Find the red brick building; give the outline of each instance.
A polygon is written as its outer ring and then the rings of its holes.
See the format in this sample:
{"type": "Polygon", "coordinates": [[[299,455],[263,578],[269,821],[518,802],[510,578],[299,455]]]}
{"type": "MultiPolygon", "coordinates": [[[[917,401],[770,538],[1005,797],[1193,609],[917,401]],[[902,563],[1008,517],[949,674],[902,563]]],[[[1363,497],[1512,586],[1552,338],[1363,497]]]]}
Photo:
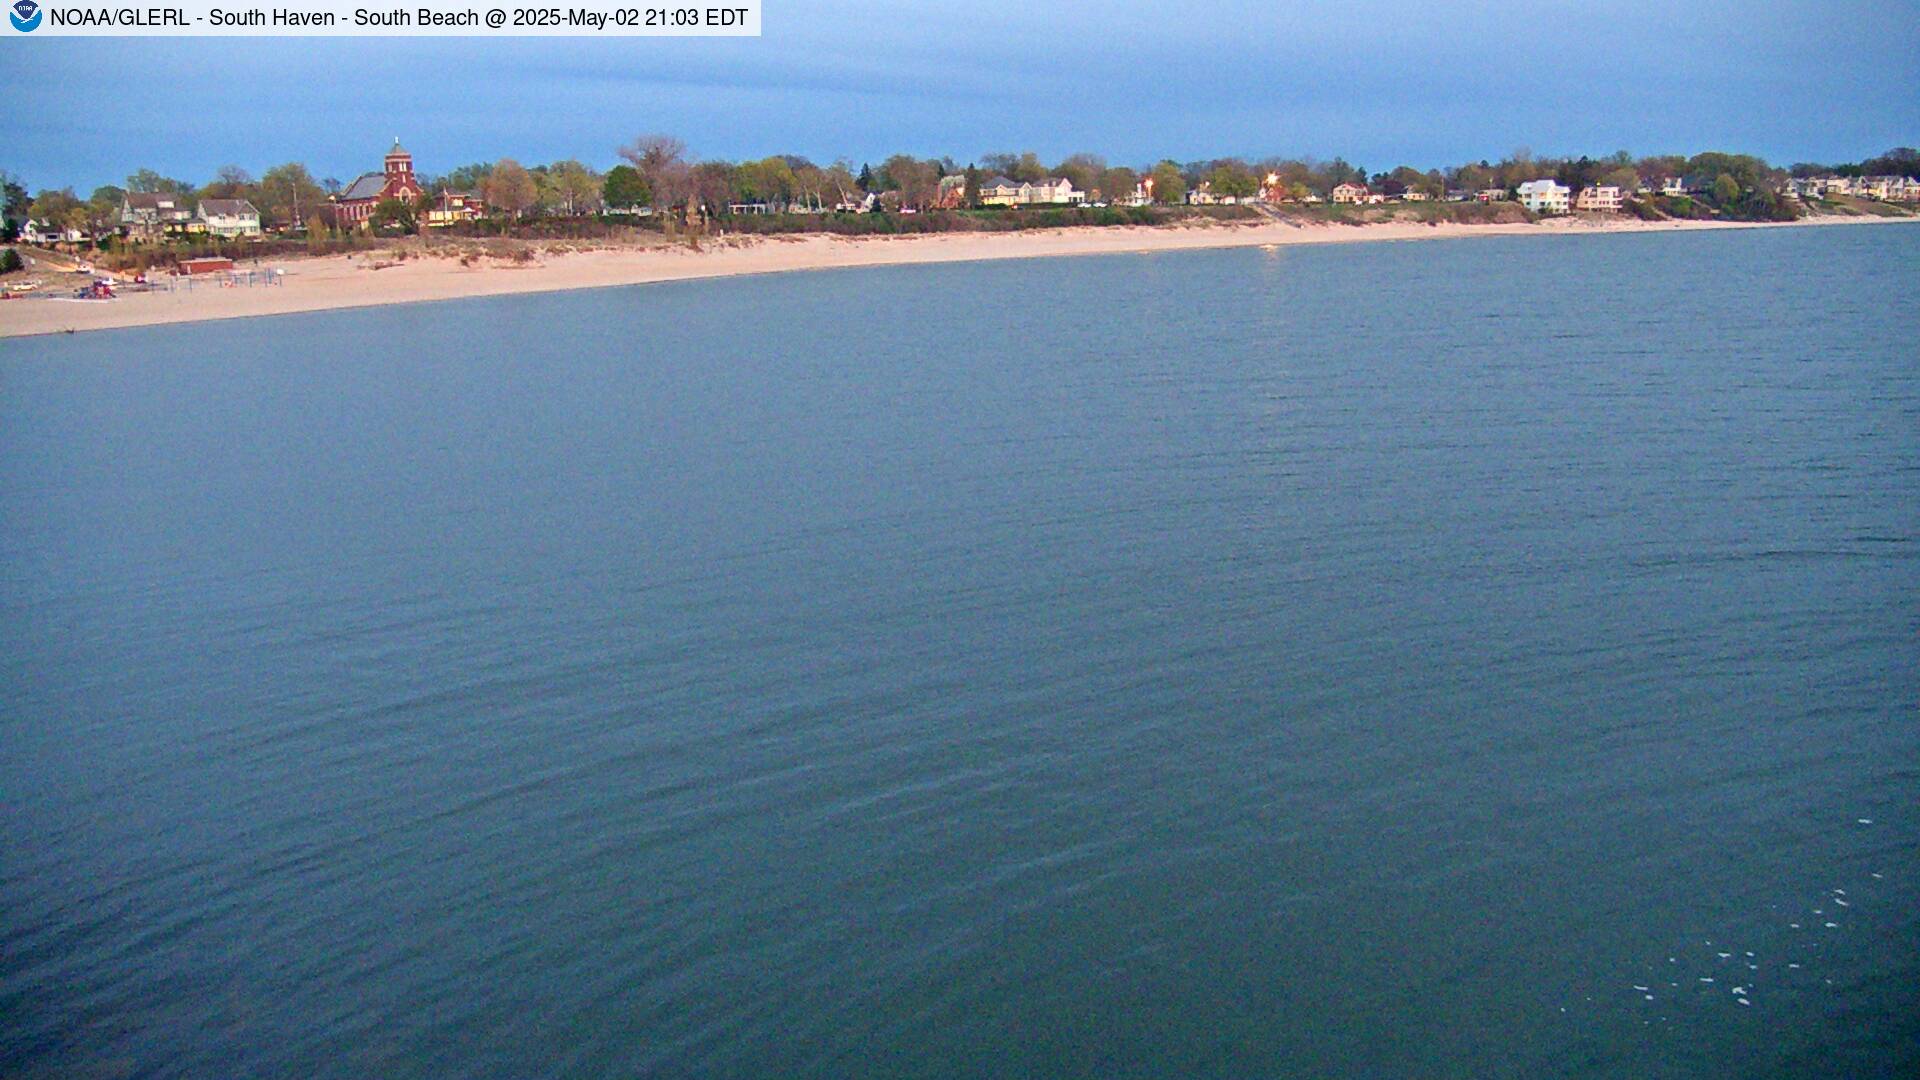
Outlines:
{"type": "Polygon", "coordinates": [[[383,172],[364,174],[332,198],[335,225],[342,229],[365,228],[377,204],[384,199],[397,198],[411,203],[420,197],[424,190],[414,174],[412,156],[396,141],[383,160],[383,172]]]}

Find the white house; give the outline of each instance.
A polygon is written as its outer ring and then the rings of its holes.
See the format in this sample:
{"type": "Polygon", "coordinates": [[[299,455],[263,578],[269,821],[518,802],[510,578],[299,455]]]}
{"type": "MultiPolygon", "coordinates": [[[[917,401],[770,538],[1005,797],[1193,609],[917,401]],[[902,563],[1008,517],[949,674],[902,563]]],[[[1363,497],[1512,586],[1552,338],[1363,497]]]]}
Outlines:
{"type": "Polygon", "coordinates": [[[1579,192],[1575,202],[1575,208],[1584,211],[1619,212],[1622,208],[1622,193],[1618,186],[1606,185],[1587,186],[1579,192]]]}
{"type": "Polygon", "coordinates": [[[200,199],[195,215],[195,221],[205,232],[222,237],[257,236],[262,232],[259,211],[246,199],[200,199]]]}
{"type": "Polygon", "coordinates": [[[77,243],[88,239],[87,234],[78,228],[58,226],[50,222],[42,220],[27,220],[20,232],[20,238],[25,242],[31,244],[47,244],[59,242],[77,243]]]}
{"type": "Polygon", "coordinates": [[[1854,182],[1854,193],[1885,201],[1910,201],[1920,197],[1914,193],[1916,184],[1920,184],[1909,177],[1896,175],[1866,177],[1854,182]]]}
{"type": "Polygon", "coordinates": [[[1571,189],[1550,179],[1537,179],[1520,184],[1517,190],[1519,201],[1531,212],[1543,214],[1556,214],[1567,213],[1570,208],[1571,189]]]}

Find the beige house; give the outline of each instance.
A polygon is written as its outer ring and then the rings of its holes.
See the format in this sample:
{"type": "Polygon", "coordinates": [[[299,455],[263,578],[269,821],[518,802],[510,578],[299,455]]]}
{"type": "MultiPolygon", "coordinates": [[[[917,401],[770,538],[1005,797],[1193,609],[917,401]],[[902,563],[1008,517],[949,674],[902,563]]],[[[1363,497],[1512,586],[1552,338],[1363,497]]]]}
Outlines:
{"type": "Polygon", "coordinates": [[[1622,208],[1622,192],[1618,186],[1599,185],[1585,187],[1578,194],[1575,201],[1575,208],[1582,211],[1619,212],[1622,208]]]}
{"type": "Polygon", "coordinates": [[[1331,195],[1333,203],[1340,204],[1359,204],[1367,201],[1369,193],[1365,186],[1351,183],[1343,183],[1333,188],[1331,195]]]}
{"type": "Polygon", "coordinates": [[[1570,208],[1571,189],[1550,179],[1537,179],[1520,184],[1517,189],[1518,200],[1530,211],[1541,214],[1566,214],[1570,208]]]}
{"type": "Polygon", "coordinates": [[[982,183],[980,193],[981,204],[988,206],[1069,205],[1085,202],[1085,193],[1075,190],[1070,180],[1064,177],[1048,178],[1033,182],[1018,182],[1002,176],[996,176],[982,183]]]}

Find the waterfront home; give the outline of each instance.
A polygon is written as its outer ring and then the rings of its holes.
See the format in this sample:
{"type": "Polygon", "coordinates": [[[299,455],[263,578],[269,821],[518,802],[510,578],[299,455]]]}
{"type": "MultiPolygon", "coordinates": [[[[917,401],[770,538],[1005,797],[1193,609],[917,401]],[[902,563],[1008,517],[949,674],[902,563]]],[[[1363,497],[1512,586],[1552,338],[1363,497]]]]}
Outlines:
{"type": "Polygon", "coordinates": [[[1152,202],[1151,191],[1152,182],[1150,178],[1139,180],[1132,192],[1125,195],[1118,196],[1113,200],[1116,205],[1134,207],[1146,206],[1152,202]]]}
{"type": "Polygon", "coordinates": [[[1683,196],[1688,192],[1683,178],[1675,176],[1662,178],[1659,187],[1659,194],[1669,197],[1683,196]]]}
{"type": "Polygon", "coordinates": [[[943,177],[939,180],[936,193],[935,207],[945,209],[951,209],[963,206],[965,201],[966,174],[962,173],[954,173],[943,177]]]}
{"type": "Polygon", "coordinates": [[[1505,201],[1509,195],[1508,191],[1503,188],[1489,188],[1478,191],[1475,196],[1481,203],[1488,203],[1498,201],[1505,201]]]}
{"type": "Polygon", "coordinates": [[[1916,193],[1916,187],[1920,187],[1920,182],[1902,175],[1884,175],[1860,178],[1853,183],[1854,194],[1884,201],[1912,201],[1920,198],[1920,193],[1916,193]]]}
{"type": "Polygon", "coordinates": [[[1063,177],[1047,178],[1032,182],[1018,182],[1003,176],[995,176],[981,184],[981,204],[988,206],[1064,205],[1083,203],[1086,194],[1076,190],[1069,179],[1063,177]]]}
{"type": "Polygon", "coordinates": [[[247,199],[201,199],[197,206],[193,222],[199,231],[222,237],[258,236],[262,233],[260,213],[247,199]]]}
{"type": "Polygon", "coordinates": [[[70,226],[60,226],[45,220],[30,220],[22,226],[19,236],[24,243],[40,245],[65,242],[70,243],[79,243],[89,238],[83,230],[70,226]]]}
{"type": "Polygon", "coordinates": [[[1399,197],[1402,201],[1411,202],[1419,202],[1430,201],[1431,197],[1427,192],[1418,190],[1408,189],[1402,193],[1399,197]]]}
{"type": "Polygon", "coordinates": [[[420,198],[424,191],[414,174],[412,157],[396,139],[393,146],[384,157],[382,172],[363,174],[343,190],[332,197],[332,210],[336,226],[345,229],[370,227],[370,220],[377,205],[385,199],[398,199],[411,203],[420,198]]]}
{"type": "Polygon", "coordinates": [[[1825,196],[1827,188],[1827,178],[1811,177],[1809,178],[1797,178],[1789,180],[1787,191],[1795,197],[1807,200],[1819,199],[1825,196]]]}
{"type": "Polygon", "coordinates": [[[1085,193],[1075,189],[1069,179],[1064,176],[1044,179],[1022,187],[1022,204],[1070,205],[1085,202],[1085,193]]]}
{"type": "Polygon", "coordinates": [[[1333,188],[1331,193],[1332,201],[1337,204],[1358,204],[1366,201],[1369,194],[1368,189],[1362,185],[1354,184],[1349,182],[1338,185],[1333,188]]]}
{"type": "Polygon", "coordinates": [[[980,189],[980,202],[986,206],[1018,206],[1021,186],[1018,182],[1004,176],[997,175],[982,182],[980,189]]]}
{"type": "Polygon", "coordinates": [[[129,236],[141,238],[154,238],[173,230],[186,230],[195,215],[193,209],[186,198],[169,193],[153,192],[149,193],[129,192],[123,196],[120,214],[120,226],[129,236]]]}
{"type": "MultiPolygon", "coordinates": [[[[478,193],[470,191],[441,190],[435,197],[426,214],[425,224],[430,227],[443,227],[476,220],[485,215],[485,202],[478,193]]],[[[608,207],[610,213],[632,213],[633,207],[616,208],[608,207]]]]}
{"type": "Polygon", "coordinates": [[[1580,190],[1575,201],[1575,208],[1584,211],[1619,212],[1622,208],[1622,194],[1619,186],[1605,185],[1591,185],[1580,190]]]}
{"type": "Polygon", "coordinates": [[[1566,214],[1570,208],[1571,189],[1550,179],[1537,179],[1520,184],[1517,189],[1518,200],[1529,210],[1539,214],[1566,214]]]}
{"type": "Polygon", "coordinates": [[[1213,205],[1228,201],[1212,192],[1211,181],[1203,181],[1187,193],[1186,201],[1191,205],[1213,205]]]}

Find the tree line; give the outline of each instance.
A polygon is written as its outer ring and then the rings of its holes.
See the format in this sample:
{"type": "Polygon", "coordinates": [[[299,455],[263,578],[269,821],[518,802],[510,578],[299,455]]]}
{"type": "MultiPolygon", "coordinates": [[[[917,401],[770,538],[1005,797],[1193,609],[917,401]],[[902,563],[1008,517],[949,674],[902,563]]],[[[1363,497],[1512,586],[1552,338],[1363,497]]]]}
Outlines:
{"type": "MultiPolygon", "coordinates": [[[[981,186],[998,176],[1024,183],[1060,176],[1095,201],[1123,201],[1140,194],[1156,204],[1178,204],[1203,185],[1215,196],[1246,198],[1264,191],[1284,199],[1327,198],[1337,185],[1355,183],[1392,197],[1414,191],[1438,199],[1450,191],[1511,190],[1527,180],[1549,177],[1576,189],[1593,185],[1654,186],[1671,177],[1704,177],[1732,199],[1755,198],[1777,191],[1792,176],[1920,175],[1920,152],[1904,146],[1856,163],[1773,166],[1757,156],[1717,152],[1637,157],[1623,150],[1600,158],[1536,156],[1523,147],[1502,158],[1421,170],[1405,164],[1377,173],[1342,158],[1223,158],[1124,165],[1084,151],[1049,164],[1033,152],[990,152],[969,163],[901,154],[855,167],[845,158],[825,165],[791,153],[740,162],[694,158],[683,139],[648,133],[616,148],[620,163],[603,172],[574,159],[527,167],[510,157],[421,177],[429,195],[415,206],[381,204],[375,215],[379,225],[416,232],[432,198],[447,190],[480,195],[490,211],[517,220],[533,216],[571,217],[609,212],[680,210],[703,216],[724,215],[737,208],[818,212],[874,201],[882,209],[901,211],[979,206],[981,186]]],[[[316,178],[303,163],[291,161],[268,169],[257,178],[239,165],[224,165],[206,183],[196,184],[141,168],[119,185],[102,185],[83,198],[70,187],[42,189],[31,195],[17,176],[0,170],[0,205],[8,240],[31,218],[100,235],[117,227],[126,193],[171,193],[184,199],[245,198],[257,207],[267,228],[325,227],[328,198],[344,188],[336,177],[316,178]]]]}

